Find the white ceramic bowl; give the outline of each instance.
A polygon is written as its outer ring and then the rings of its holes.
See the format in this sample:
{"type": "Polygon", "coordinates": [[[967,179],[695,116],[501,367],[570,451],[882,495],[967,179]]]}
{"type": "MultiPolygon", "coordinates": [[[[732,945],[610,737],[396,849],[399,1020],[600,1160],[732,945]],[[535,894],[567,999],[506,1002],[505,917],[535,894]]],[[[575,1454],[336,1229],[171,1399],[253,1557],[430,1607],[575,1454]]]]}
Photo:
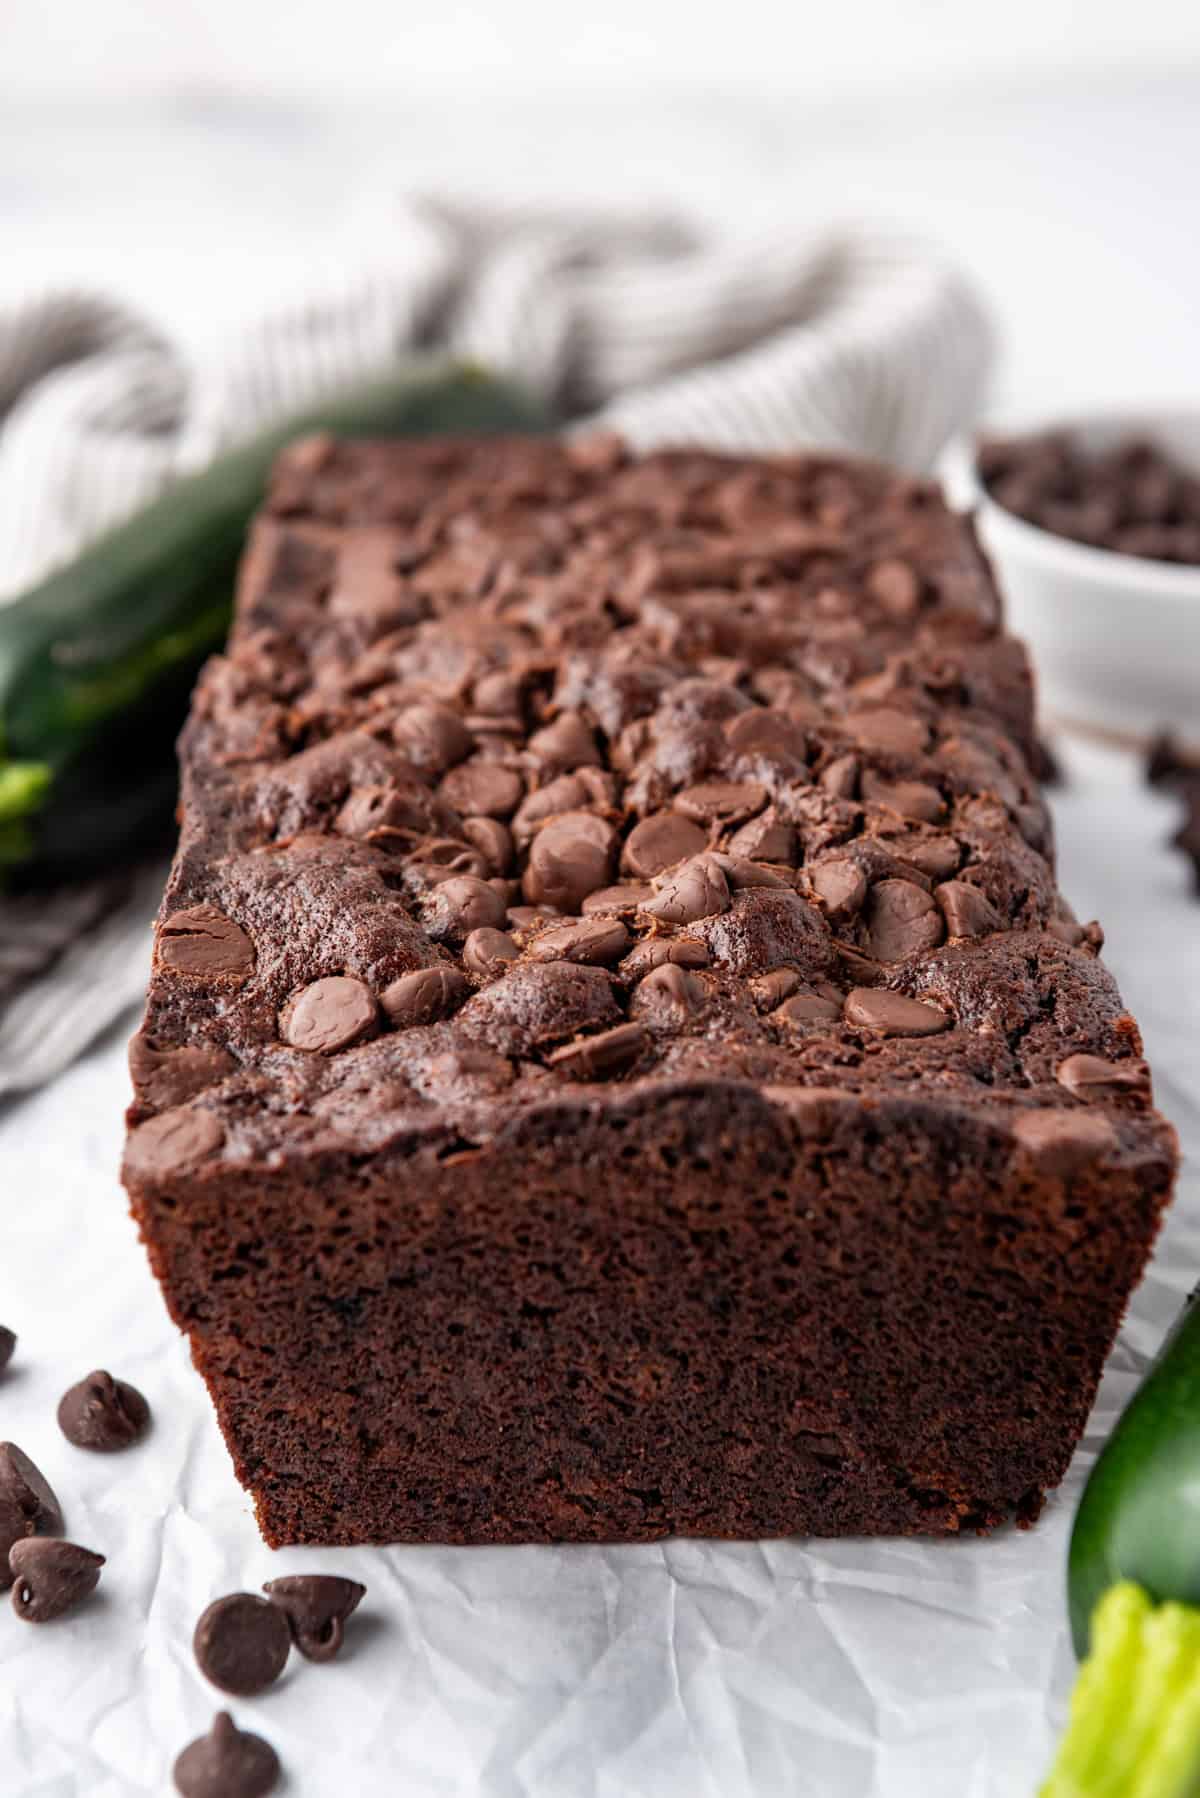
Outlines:
{"type": "MultiPolygon", "coordinates": [[[[1015,516],[990,498],[979,479],[972,449],[959,447],[950,461],[948,481],[952,498],[975,509],[979,534],[1004,592],[1010,629],[1029,644],[1038,681],[1040,711],[1045,720],[1143,744],[1162,727],[1200,744],[1200,569],[1101,550],[1056,536],[1015,516]]],[[[1180,462],[1200,472],[1200,412],[1129,413],[1065,419],[1035,429],[1064,428],[1088,451],[1101,451],[1130,436],[1149,437],[1180,462]]]]}

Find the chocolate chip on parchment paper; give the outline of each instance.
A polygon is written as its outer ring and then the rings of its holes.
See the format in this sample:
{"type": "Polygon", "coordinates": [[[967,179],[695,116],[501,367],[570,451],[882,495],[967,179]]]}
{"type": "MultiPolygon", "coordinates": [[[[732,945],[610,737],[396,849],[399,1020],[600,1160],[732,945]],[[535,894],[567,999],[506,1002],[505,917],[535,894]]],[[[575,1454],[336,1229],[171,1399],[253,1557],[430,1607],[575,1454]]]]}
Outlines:
{"type": "Polygon", "coordinates": [[[275,1788],[280,1774],[280,1764],[274,1750],[262,1737],[239,1729],[228,1712],[220,1712],[215,1718],[209,1734],[194,1741],[179,1754],[173,1769],[174,1784],[183,1798],[263,1798],[275,1788]]]}
{"type": "Polygon", "coordinates": [[[7,1589],[12,1580],[8,1556],[14,1544],[28,1537],[59,1534],[63,1527],[62,1512],[55,1495],[36,1465],[13,1442],[0,1443],[0,1590],[7,1589]]]}
{"type": "Polygon", "coordinates": [[[14,1582],[12,1604],[17,1616],[28,1622],[39,1623],[54,1620],[74,1608],[95,1590],[106,1557],[73,1543],[53,1538],[32,1536],[16,1541],[9,1550],[9,1569],[14,1582]]]}
{"type": "Polygon", "coordinates": [[[0,1373],[6,1368],[11,1360],[14,1352],[17,1340],[16,1334],[10,1329],[4,1326],[0,1326],[0,1373]]]}
{"type": "Polygon", "coordinates": [[[95,1370],[63,1394],[57,1410],[57,1419],[64,1435],[76,1446],[100,1452],[113,1452],[130,1446],[144,1434],[149,1422],[149,1407],[143,1395],[129,1383],[115,1379],[107,1370],[95,1370]]]}
{"type": "Polygon", "coordinates": [[[249,1696],[265,1689],[279,1677],[286,1663],[290,1647],[290,1633],[284,1612],[267,1600],[245,1592],[224,1596],[208,1606],[199,1619],[193,1636],[193,1649],[200,1671],[217,1687],[234,1695],[249,1696]]]}
{"type": "Polygon", "coordinates": [[[333,1659],[343,1646],[345,1622],[364,1598],[366,1589],[361,1583],[343,1577],[326,1575],[297,1575],[278,1578],[264,1583],[263,1592],[284,1612],[297,1650],[310,1661],[323,1662],[333,1659]]]}

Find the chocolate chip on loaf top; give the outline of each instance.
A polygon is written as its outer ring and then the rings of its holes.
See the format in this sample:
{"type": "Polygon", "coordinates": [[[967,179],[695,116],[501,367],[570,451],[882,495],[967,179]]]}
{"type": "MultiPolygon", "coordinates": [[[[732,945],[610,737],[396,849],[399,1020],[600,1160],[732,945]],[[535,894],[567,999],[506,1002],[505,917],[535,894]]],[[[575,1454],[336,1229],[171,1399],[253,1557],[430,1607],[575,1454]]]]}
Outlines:
{"type": "Polygon", "coordinates": [[[473,1128],[569,1083],[679,1077],[908,1090],[1069,1113],[1100,1102],[1116,1118],[1149,1102],[1136,1031],[1096,956],[1100,931],[1079,925],[1056,892],[1049,821],[1032,773],[1032,688],[1022,648],[1002,634],[994,584],[969,530],[930,484],[828,456],[747,462],[692,450],[635,457],[612,439],[373,445],[306,442],[283,458],[250,548],[230,652],[206,670],[186,737],[184,835],[160,922],[147,1022],[132,1051],[138,1100],[131,1166],[164,1167],[220,1151],[298,1153],[323,1135],[349,1132],[364,1145],[450,1112],[473,1128]],[[1067,1076],[1080,1053],[1118,1070],[1111,1081],[1067,1076]]]}

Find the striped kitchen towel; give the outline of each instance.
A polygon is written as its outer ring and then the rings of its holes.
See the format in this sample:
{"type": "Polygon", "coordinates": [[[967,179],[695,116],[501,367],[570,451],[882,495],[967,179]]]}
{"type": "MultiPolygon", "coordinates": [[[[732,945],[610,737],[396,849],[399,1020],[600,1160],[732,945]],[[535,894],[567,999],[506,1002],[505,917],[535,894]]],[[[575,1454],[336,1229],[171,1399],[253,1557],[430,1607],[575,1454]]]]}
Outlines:
{"type": "MultiPolygon", "coordinates": [[[[501,210],[427,200],[398,203],[388,217],[373,264],[322,279],[290,309],[254,324],[200,363],[189,359],[162,328],[104,296],[62,291],[0,300],[0,600],[15,595],[109,524],[240,438],[417,350],[445,349],[515,375],[543,394],[563,416],[603,421],[640,447],[689,441],[740,452],[832,447],[922,470],[977,410],[989,358],[989,328],[972,288],[934,246],[898,231],[865,226],[713,236],[668,216],[501,210]]],[[[37,909],[0,901],[0,1095],[48,1079],[142,994],[155,882],[142,874],[37,909]]]]}

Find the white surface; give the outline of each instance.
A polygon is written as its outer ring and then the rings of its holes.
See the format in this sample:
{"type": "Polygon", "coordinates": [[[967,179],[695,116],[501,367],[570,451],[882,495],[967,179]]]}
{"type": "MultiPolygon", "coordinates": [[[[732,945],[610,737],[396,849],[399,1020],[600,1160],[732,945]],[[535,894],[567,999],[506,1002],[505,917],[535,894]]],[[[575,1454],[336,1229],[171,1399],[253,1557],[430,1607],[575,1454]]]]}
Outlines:
{"type": "MultiPolygon", "coordinates": [[[[1010,629],[1028,643],[1038,675],[1039,695],[1044,714],[1112,736],[1145,743],[1166,728],[1188,741],[1200,739],[1200,568],[1131,557],[1068,540],[1036,527],[991,500],[977,475],[968,446],[957,446],[964,492],[955,498],[976,508],[979,534],[1001,581],[1010,629]]],[[[1125,412],[1073,415],[1052,421],[1067,428],[1088,454],[1102,453],[1133,437],[1150,437],[1180,464],[1200,474],[1200,411],[1125,412]]]]}
{"type": "Polygon", "coordinates": [[[0,90],[57,89],[109,94],[182,83],[190,86],[321,93],[408,88],[429,76],[474,90],[523,90],[568,80],[660,86],[666,71],[678,83],[744,82],[809,93],[873,90],[938,74],[978,80],[1000,69],[1097,69],[1152,57],[1175,60],[1200,55],[1200,15],[1183,0],[1007,0],[1003,10],[945,0],[858,0],[851,6],[831,7],[819,0],[742,0],[735,13],[689,0],[610,0],[602,7],[563,6],[554,0],[400,0],[291,1],[287,8],[250,0],[52,0],[44,6],[8,6],[1,28],[0,90]]]}
{"type": "MultiPolygon", "coordinates": [[[[99,1598],[75,1618],[38,1630],[0,1614],[0,1786],[6,1798],[122,1798],[165,1791],[172,1755],[207,1724],[219,1700],[195,1669],[188,1644],[197,1615],[213,1597],[289,1570],[340,1570],[365,1580],[370,1594],[349,1628],[345,1661],[317,1668],[294,1657],[277,1688],[231,1709],[278,1748],[295,1798],[782,1798],[1030,1798],[1048,1758],[1070,1676],[1061,1566],[1070,1512],[1087,1460],[1200,1266],[1200,1185],[1191,1173],[1171,1215],[1156,1271],[1142,1288],[1108,1373],[1087,1444],[1036,1530],[954,1542],[691,1544],[605,1549],[266,1551],[234,1481],[201,1385],[163,1311],[115,1180],[126,1086],[122,1040],[112,1039],[37,1097],[0,1113],[5,1218],[0,1317],[20,1333],[18,1356],[0,1386],[0,1431],[31,1452],[61,1496],[69,1535],[109,1555],[99,1598]],[[156,1428],[144,1445],[120,1457],[93,1457],[66,1444],[52,1418],[60,1391],[98,1363],[134,1380],[152,1400],[156,1428]]],[[[1200,1105],[1195,1072],[1200,934],[1184,861],[1161,850],[1172,809],[1142,788],[1131,761],[1091,748],[1072,755],[1072,784],[1057,802],[1064,886],[1085,919],[1098,912],[1110,932],[1106,957],[1144,1028],[1161,1104],[1179,1125],[1193,1160],[1200,1149],[1200,1105]]]]}

